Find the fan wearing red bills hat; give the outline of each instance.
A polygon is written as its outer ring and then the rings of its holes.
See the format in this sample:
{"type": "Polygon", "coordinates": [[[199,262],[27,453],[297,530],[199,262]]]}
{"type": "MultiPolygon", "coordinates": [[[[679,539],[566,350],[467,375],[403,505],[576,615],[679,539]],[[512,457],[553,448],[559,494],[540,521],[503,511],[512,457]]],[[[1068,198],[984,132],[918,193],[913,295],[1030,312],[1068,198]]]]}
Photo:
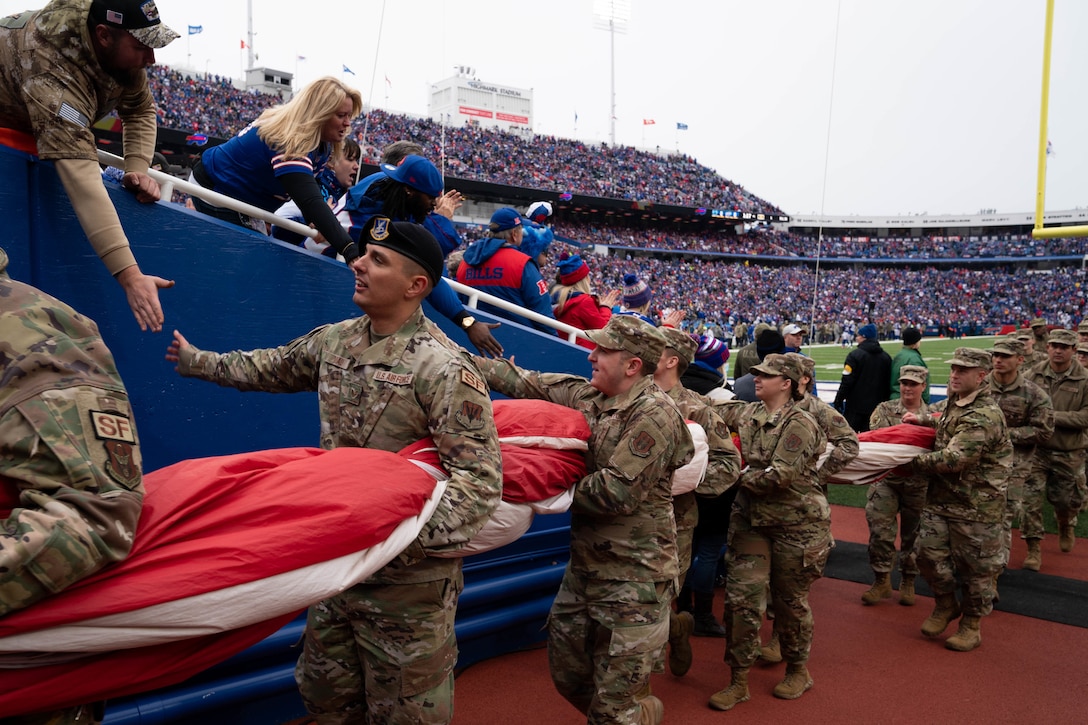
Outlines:
{"type": "Polygon", "coordinates": [[[160,199],[159,185],[148,174],[157,135],[157,117],[145,70],[156,63],[155,52],[179,36],[161,22],[154,0],[54,0],[41,9],[7,17],[0,26],[0,126],[23,136],[25,148],[42,159],[52,161],[89,242],[107,269],[125,291],[131,310],[142,330],[160,331],[165,320],[157,291],[174,285],[172,281],[142,273],[102,180],[92,126],[115,109],[124,127],[121,154],[125,161],[121,184],[144,204],[160,199]]]}
{"type": "MultiPolygon", "coordinates": [[[[554,311],[557,320],[583,330],[602,329],[612,317],[612,308],[619,299],[619,290],[611,290],[599,298],[593,291],[588,264],[578,255],[563,252],[558,265],[558,283],[551,289],[551,297],[554,311]]],[[[594,343],[582,338],[577,338],[576,343],[589,349],[593,349],[594,343]]]]}

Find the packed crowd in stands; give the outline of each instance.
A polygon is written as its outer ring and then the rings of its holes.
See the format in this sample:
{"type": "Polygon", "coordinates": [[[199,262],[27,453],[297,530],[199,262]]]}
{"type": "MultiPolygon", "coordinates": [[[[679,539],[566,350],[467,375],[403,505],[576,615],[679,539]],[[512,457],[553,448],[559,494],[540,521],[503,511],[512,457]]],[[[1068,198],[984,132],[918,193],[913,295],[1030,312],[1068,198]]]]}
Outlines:
{"type": "MultiPolygon", "coordinates": [[[[734,324],[762,322],[778,325],[791,321],[812,319],[814,294],[817,325],[826,322],[872,321],[886,328],[889,338],[896,327],[942,325],[973,329],[1021,323],[1041,313],[1056,324],[1079,321],[1086,313],[1085,290],[1079,266],[1059,268],[1045,274],[1032,274],[1021,268],[955,269],[948,270],[874,266],[846,269],[821,268],[818,279],[813,268],[803,265],[773,267],[730,261],[665,260],[648,258],[604,257],[583,253],[598,293],[623,287],[623,275],[633,272],[654,290],[654,310],[659,316],[664,309],[684,309],[693,325],[718,327],[730,336],[734,324]]],[[[554,280],[554,270],[549,262],[544,278],[554,280]]]]}
{"type": "MultiPolygon", "coordinates": [[[[818,287],[813,270],[805,266],[771,267],[732,261],[672,261],[582,255],[590,265],[599,290],[621,287],[624,273],[637,273],[655,289],[655,308],[683,308],[704,325],[726,330],[738,322],[778,322],[810,318],[814,288],[817,310],[835,310],[838,320],[871,320],[899,324],[998,325],[1044,313],[1055,319],[1080,319],[1085,308],[1078,267],[1061,268],[1050,274],[1029,274],[1023,269],[908,269],[878,266],[846,270],[822,268],[818,287]],[[776,300],[777,309],[767,310],[767,300],[776,300]],[[910,290],[900,295],[887,295],[888,290],[910,290]],[[933,319],[934,310],[940,310],[946,319],[933,319]]],[[[659,156],[630,148],[543,136],[529,138],[472,125],[443,129],[435,122],[374,109],[356,122],[355,135],[363,143],[364,155],[374,162],[384,144],[407,137],[423,144],[427,156],[445,163],[447,175],[539,189],[674,204],[755,211],[781,211],[684,155],[659,156]]],[[[1010,234],[972,237],[822,237],[763,228],[741,235],[720,231],[641,228],[635,225],[605,226],[558,221],[555,232],[587,243],[636,248],[787,257],[822,257],[933,259],[1084,254],[1088,243],[1083,239],[1032,240],[1030,236],[1010,234]]],[[[158,65],[148,71],[163,126],[224,138],[232,136],[271,105],[281,102],[280,97],[237,89],[229,78],[216,76],[190,77],[158,65]]]]}
{"type": "MultiPolygon", "coordinates": [[[[777,207],[754,196],[687,155],[660,156],[625,146],[616,147],[548,136],[527,137],[473,125],[443,127],[436,122],[373,109],[355,122],[354,134],[371,162],[376,161],[382,147],[395,140],[412,139],[423,145],[427,155],[436,160],[442,158],[441,138],[445,139],[444,156],[447,174],[456,177],[561,192],[680,205],[781,213],[777,207]]],[[[221,138],[233,136],[267,107],[282,101],[276,96],[235,89],[230,80],[218,76],[190,77],[158,65],[148,73],[160,115],[160,125],[221,138]]]]}

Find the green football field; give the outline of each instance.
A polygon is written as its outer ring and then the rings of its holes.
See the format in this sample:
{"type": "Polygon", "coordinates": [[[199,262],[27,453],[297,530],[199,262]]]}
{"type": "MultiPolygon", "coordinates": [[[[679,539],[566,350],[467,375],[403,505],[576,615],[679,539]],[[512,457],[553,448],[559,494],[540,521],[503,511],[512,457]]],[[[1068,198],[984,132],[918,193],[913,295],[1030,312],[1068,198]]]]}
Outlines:
{"type": "MultiPolygon", "coordinates": [[[[919,350],[929,369],[931,385],[947,385],[949,372],[949,363],[956,347],[970,347],[982,349],[991,349],[995,337],[971,337],[958,339],[938,338],[923,338],[919,350]]],[[[815,360],[817,382],[838,382],[841,377],[843,364],[850,350],[837,345],[804,346],[803,352],[815,360]]],[[[902,347],[900,342],[886,341],[880,344],[893,359],[902,347]]]]}

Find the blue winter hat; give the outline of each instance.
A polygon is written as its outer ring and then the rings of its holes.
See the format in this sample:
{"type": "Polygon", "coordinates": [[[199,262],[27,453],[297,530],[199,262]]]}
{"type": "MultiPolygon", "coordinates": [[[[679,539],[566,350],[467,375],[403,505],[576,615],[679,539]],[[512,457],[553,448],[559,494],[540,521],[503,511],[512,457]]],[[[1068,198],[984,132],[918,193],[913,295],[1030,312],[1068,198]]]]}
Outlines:
{"type": "Polygon", "coordinates": [[[568,286],[574,284],[589,275],[588,267],[578,254],[561,259],[558,265],[560,284],[568,286]]]}
{"type": "Polygon", "coordinates": [[[868,323],[868,324],[861,326],[858,330],[857,334],[867,339],[877,339],[878,334],[876,326],[872,323],[868,323]]]}
{"type": "Polygon", "coordinates": [[[729,358],[730,354],[729,348],[723,341],[719,340],[712,335],[702,335],[697,338],[698,346],[695,355],[695,360],[703,363],[714,369],[721,368],[729,358]]]}
{"type": "Polygon", "coordinates": [[[390,178],[431,197],[437,197],[441,195],[444,183],[441,175],[433,163],[419,155],[412,154],[407,156],[396,165],[386,163],[381,165],[381,171],[390,178]]]}
{"type": "Polygon", "coordinates": [[[639,308],[646,304],[651,300],[653,295],[651,290],[646,283],[642,281],[634,274],[629,274],[624,275],[624,286],[622,296],[624,305],[629,308],[639,308]]]}
{"type": "Polygon", "coordinates": [[[522,225],[521,216],[514,208],[506,207],[498,210],[492,215],[489,225],[490,232],[500,232],[516,228],[522,225]]]}

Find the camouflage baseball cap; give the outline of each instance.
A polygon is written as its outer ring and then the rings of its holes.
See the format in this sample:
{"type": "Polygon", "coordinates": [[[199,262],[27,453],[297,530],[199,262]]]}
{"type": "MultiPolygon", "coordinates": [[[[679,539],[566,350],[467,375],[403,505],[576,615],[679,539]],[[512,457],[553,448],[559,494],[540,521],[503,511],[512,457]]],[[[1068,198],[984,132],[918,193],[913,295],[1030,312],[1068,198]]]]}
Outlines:
{"type": "Polygon", "coordinates": [[[992,369],[992,358],[989,351],[972,348],[960,347],[955,350],[952,360],[949,365],[970,368],[982,368],[988,370],[992,369]]]}
{"type": "Polygon", "coordinates": [[[1048,324],[1045,318],[1038,317],[1032,319],[1029,326],[1033,328],[1041,326],[1045,327],[1048,324]]]}
{"type": "Polygon", "coordinates": [[[154,0],[93,0],[90,9],[90,17],[100,24],[125,30],[141,43],[152,49],[161,49],[179,37],[179,34],[162,23],[154,0]]]}
{"type": "Polygon", "coordinates": [[[928,379],[928,370],[925,366],[911,365],[904,365],[900,370],[898,381],[909,380],[924,385],[928,379]]]}
{"type": "Polygon", "coordinates": [[[1055,329],[1050,331],[1049,335],[1047,340],[1048,344],[1056,344],[1065,345],[1071,347],[1075,347],[1078,343],[1078,339],[1076,333],[1070,330],[1062,329],[1055,329]]]}
{"type": "Polygon", "coordinates": [[[1019,340],[1034,340],[1034,335],[1030,329],[1024,328],[1020,328],[1014,332],[1012,336],[1019,340]]]}
{"type": "Polygon", "coordinates": [[[786,354],[773,353],[766,356],[760,364],[749,368],[750,372],[761,373],[771,376],[784,376],[795,382],[799,382],[803,372],[803,367],[802,363],[786,354]]]}
{"type": "Polygon", "coordinates": [[[677,329],[669,327],[656,328],[664,336],[666,343],[666,347],[670,348],[676,351],[680,358],[690,365],[694,359],[695,353],[698,347],[696,341],[689,334],[677,329]]]}
{"type": "Polygon", "coordinates": [[[1077,332],[1088,332],[1088,318],[1082,320],[1078,325],[1077,332]]]}
{"type": "Polygon", "coordinates": [[[1022,356],[1026,354],[1026,350],[1023,341],[1012,336],[1002,336],[995,340],[992,352],[1012,356],[1022,356]]]}
{"type": "Polygon", "coordinates": [[[815,362],[813,359],[799,353],[794,352],[790,352],[785,354],[792,359],[797,361],[802,367],[803,374],[811,378],[814,378],[815,366],[815,362]]]}
{"type": "Polygon", "coordinates": [[[586,331],[587,337],[599,346],[606,349],[626,351],[656,365],[666,345],[666,338],[657,328],[634,315],[616,315],[612,316],[604,328],[586,331]]]}
{"type": "Polygon", "coordinates": [[[1088,343],[1079,343],[1076,349],[1076,354],[1088,354],[1088,343]]]}

